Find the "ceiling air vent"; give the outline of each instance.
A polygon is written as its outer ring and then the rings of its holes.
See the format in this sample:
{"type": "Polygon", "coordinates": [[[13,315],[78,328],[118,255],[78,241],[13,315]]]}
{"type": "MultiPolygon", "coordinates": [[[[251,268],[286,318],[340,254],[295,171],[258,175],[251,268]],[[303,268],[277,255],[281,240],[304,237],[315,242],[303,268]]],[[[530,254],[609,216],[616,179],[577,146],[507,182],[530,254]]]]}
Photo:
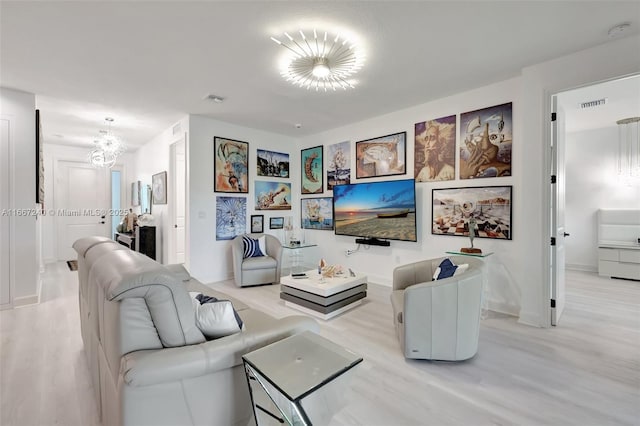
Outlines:
{"type": "Polygon", "coordinates": [[[581,103],[580,106],[581,109],[592,108],[592,107],[601,106],[606,104],[608,98],[601,98],[603,99],[594,100],[586,102],[581,103]]]}

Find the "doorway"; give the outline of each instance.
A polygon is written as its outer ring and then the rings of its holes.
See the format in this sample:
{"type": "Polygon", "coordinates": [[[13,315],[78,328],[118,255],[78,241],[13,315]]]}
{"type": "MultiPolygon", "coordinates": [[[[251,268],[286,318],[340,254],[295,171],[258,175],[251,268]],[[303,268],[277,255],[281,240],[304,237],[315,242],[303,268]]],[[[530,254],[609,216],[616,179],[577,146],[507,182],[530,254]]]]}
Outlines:
{"type": "Polygon", "coordinates": [[[169,195],[171,199],[169,203],[170,207],[170,216],[169,245],[168,262],[171,264],[184,264],[186,261],[186,176],[186,132],[182,137],[170,146],[170,171],[171,181],[169,195]]]}
{"type": "Polygon", "coordinates": [[[640,181],[630,186],[622,183],[617,173],[618,149],[618,127],[615,121],[632,116],[637,116],[640,109],[640,75],[631,75],[558,93],[551,98],[556,100],[556,122],[552,122],[552,130],[557,129],[551,140],[561,152],[560,156],[552,155],[552,175],[564,167],[564,179],[556,178],[556,185],[564,186],[564,191],[558,187],[555,194],[561,196],[556,201],[552,184],[550,235],[565,249],[558,252],[557,247],[551,246],[550,251],[551,265],[558,264],[557,272],[552,266],[550,273],[550,316],[552,325],[557,325],[560,317],[553,307],[564,300],[564,269],[597,273],[597,233],[596,220],[597,210],[601,208],[637,208],[640,197],[640,181]],[[567,224],[565,229],[559,230],[558,224],[567,224]]]}
{"type": "Polygon", "coordinates": [[[109,237],[111,226],[111,215],[109,215],[110,198],[107,193],[109,187],[106,183],[108,169],[97,169],[85,162],[59,160],[57,164],[57,171],[53,171],[58,178],[54,195],[56,210],[55,215],[57,222],[57,259],[61,261],[75,259],[77,255],[71,246],[77,239],[90,236],[100,236],[109,237]]]}

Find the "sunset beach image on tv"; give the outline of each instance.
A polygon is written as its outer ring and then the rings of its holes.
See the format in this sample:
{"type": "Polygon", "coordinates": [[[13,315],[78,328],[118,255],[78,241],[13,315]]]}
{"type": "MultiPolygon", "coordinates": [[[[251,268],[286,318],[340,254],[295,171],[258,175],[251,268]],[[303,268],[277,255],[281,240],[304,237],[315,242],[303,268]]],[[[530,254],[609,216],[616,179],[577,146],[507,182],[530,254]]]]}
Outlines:
{"type": "Polygon", "coordinates": [[[412,241],[417,242],[416,219],[415,184],[413,179],[387,181],[333,186],[333,192],[335,229],[335,235],[344,235],[371,238],[412,241]]]}

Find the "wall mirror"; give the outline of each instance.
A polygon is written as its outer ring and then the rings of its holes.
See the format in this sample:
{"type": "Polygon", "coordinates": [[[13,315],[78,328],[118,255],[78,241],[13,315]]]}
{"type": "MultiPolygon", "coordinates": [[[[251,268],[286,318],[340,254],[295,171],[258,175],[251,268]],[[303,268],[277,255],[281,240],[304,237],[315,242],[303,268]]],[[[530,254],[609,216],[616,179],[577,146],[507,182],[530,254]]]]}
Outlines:
{"type": "Polygon", "coordinates": [[[151,214],[152,205],[151,201],[152,197],[152,192],[151,185],[146,184],[142,184],[140,192],[140,204],[141,210],[140,208],[141,215],[146,213],[151,214]]]}

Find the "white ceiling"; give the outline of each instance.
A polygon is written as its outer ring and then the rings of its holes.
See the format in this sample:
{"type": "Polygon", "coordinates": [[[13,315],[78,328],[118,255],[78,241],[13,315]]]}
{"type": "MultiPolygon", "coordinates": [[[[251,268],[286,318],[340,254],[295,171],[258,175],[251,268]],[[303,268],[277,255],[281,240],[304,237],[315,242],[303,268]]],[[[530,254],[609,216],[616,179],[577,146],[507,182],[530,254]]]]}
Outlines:
{"type": "Polygon", "coordinates": [[[0,2],[0,85],[35,93],[43,118],[44,142],[88,146],[103,126],[105,116],[115,117],[114,129],[125,138],[130,149],[143,144],[187,114],[202,114],[218,120],[292,136],[311,134],[471,89],[518,75],[521,68],[609,41],[608,28],[625,21],[632,24],[629,34],[637,34],[640,22],[640,1],[473,1],[372,2],[210,1],[161,1],[0,2]],[[325,93],[296,88],[280,78],[277,62],[283,50],[268,38],[315,25],[318,29],[349,28],[363,43],[367,53],[366,64],[356,77],[359,83],[355,90],[325,93]],[[221,105],[203,99],[210,92],[227,98],[221,105]]]}

